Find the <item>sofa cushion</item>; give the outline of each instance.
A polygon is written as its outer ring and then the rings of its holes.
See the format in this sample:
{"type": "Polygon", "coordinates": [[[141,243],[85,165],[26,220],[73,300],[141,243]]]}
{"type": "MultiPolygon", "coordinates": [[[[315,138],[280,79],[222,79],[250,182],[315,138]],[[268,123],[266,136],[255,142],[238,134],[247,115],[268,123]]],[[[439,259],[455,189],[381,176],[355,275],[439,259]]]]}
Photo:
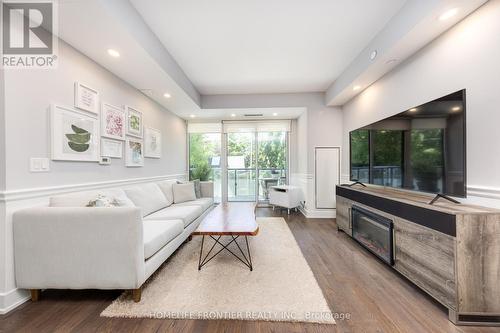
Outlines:
{"type": "Polygon", "coordinates": [[[182,183],[173,185],[174,203],[180,203],[193,200],[196,200],[195,190],[194,187],[194,183],[182,183]]]}
{"type": "Polygon", "coordinates": [[[180,206],[175,204],[152,214],[148,215],[144,220],[162,220],[181,219],[184,224],[184,228],[186,227],[203,213],[201,206],[180,206]]]}
{"type": "Polygon", "coordinates": [[[144,184],[128,188],[125,189],[125,192],[129,198],[136,206],[141,208],[142,214],[143,217],[148,215],[163,208],[167,207],[167,201],[164,195],[156,183],[150,183],[148,184],[144,184]]]}
{"type": "Polygon", "coordinates": [[[144,258],[145,260],[151,257],[163,247],[176,237],[182,233],[184,229],[183,220],[169,220],[165,221],[157,220],[151,220],[149,221],[144,221],[143,224],[144,253],[144,258]]]}
{"type": "Polygon", "coordinates": [[[204,212],[207,209],[212,206],[214,202],[213,198],[201,198],[192,201],[182,202],[184,203],[174,204],[177,206],[200,206],[204,212]]]}
{"type": "Polygon", "coordinates": [[[116,201],[120,207],[133,207],[134,203],[126,196],[125,192],[121,189],[104,189],[100,190],[94,190],[61,195],[52,197],[49,200],[49,207],[86,207],[90,201],[96,200],[99,196],[103,196],[107,198],[111,201],[116,200],[116,201]]]}
{"type": "Polygon", "coordinates": [[[157,184],[163,193],[167,200],[167,203],[169,207],[174,202],[173,191],[172,186],[177,183],[177,180],[166,180],[164,181],[158,182],[157,184]]]}

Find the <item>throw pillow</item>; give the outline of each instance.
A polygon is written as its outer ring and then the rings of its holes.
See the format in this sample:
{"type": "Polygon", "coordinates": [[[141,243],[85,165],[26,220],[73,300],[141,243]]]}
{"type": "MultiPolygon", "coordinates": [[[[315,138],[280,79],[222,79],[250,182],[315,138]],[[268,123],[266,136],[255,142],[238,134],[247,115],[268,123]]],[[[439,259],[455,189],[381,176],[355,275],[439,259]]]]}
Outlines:
{"type": "Polygon", "coordinates": [[[201,187],[200,180],[198,179],[192,181],[194,185],[195,192],[196,198],[201,198],[201,187]]]}
{"type": "Polygon", "coordinates": [[[157,184],[163,193],[167,200],[167,205],[169,206],[174,202],[172,186],[178,182],[175,180],[166,180],[164,181],[158,182],[157,184]]]}
{"type": "Polygon", "coordinates": [[[196,196],[194,187],[194,183],[183,183],[181,184],[175,184],[173,185],[173,189],[174,203],[181,203],[183,202],[196,200],[196,196]]]}
{"type": "Polygon", "coordinates": [[[187,181],[177,181],[178,184],[192,183],[194,184],[195,194],[197,199],[198,199],[202,197],[201,192],[201,184],[199,179],[196,179],[189,182],[187,181]]]}
{"type": "Polygon", "coordinates": [[[116,198],[110,198],[100,194],[98,194],[96,198],[92,200],[90,200],[86,207],[119,207],[120,205],[116,198]]]}

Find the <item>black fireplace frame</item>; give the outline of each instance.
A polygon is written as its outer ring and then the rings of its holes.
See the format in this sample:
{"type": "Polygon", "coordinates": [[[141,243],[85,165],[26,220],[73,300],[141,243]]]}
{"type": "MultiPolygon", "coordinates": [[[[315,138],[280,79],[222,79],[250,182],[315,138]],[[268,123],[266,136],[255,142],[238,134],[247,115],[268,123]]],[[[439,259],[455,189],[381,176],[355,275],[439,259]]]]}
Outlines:
{"type": "Polygon", "coordinates": [[[394,257],[395,253],[394,252],[394,224],[392,220],[356,205],[353,205],[351,209],[351,215],[353,239],[370,252],[385,263],[393,266],[395,262],[394,257]],[[355,237],[354,236],[354,216],[355,212],[357,212],[368,217],[375,222],[389,229],[389,260],[372,250],[355,237]]]}

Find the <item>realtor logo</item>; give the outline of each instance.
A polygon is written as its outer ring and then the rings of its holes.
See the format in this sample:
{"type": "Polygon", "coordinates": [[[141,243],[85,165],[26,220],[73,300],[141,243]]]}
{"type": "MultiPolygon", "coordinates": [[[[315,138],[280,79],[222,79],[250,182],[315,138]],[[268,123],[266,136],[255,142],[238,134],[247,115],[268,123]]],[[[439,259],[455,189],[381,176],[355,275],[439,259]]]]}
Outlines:
{"type": "Polygon", "coordinates": [[[2,6],[2,64],[3,68],[55,68],[57,58],[55,51],[57,45],[55,17],[55,3],[52,1],[35,1],[31,2],[23,1],[3,1],[2,6]]]}

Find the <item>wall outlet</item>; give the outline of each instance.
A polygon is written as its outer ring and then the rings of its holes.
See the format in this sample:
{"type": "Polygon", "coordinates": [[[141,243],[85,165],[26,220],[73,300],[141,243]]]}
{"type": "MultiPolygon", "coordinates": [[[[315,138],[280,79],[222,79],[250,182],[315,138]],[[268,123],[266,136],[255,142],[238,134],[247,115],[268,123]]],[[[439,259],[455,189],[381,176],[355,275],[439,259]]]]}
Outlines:
{"type": "Polygon", "coordinates": [[[30,172],[50,172],[50,163],[48,158],[30,158],[30,172]]]}

